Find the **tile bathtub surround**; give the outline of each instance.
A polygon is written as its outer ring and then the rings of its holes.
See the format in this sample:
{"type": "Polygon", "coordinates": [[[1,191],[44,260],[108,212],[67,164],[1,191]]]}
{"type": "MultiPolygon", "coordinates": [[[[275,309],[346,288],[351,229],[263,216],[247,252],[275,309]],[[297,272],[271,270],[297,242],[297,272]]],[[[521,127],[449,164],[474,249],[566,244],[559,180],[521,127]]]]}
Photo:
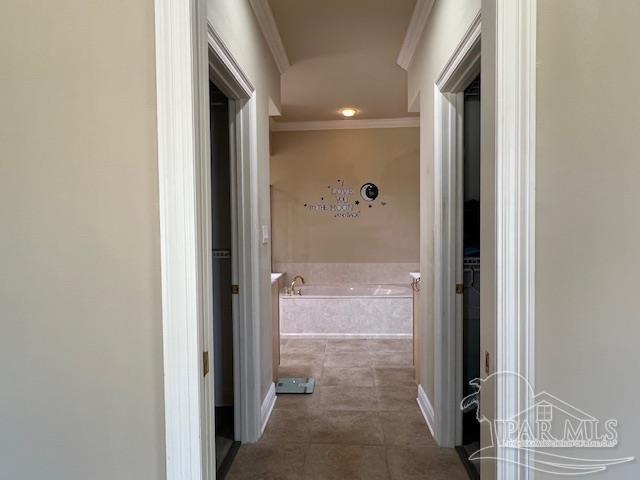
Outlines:
{"type": "Polygon", "coordinates": [[[411,335],[413,327],[413,298],[357,297],[329,298],[309,298],[301,297],[283,297],[280,301],[280,334],[331,335],[411,335]]]}
{"type": "Polygon", "coordinates": [[[466,473],[454,450],[437,447],[417,406],[413,369],[410,363],[400,366],[379,364],[385,358],[406,362],[410,358],[411,340],[360,339],[356,340],[310,340],[287,339],[282,342],[282,352],[287,351],[287,365],[280,368],[280,377],[314,375],[318,384],[313,395],[282,395],[278,397],[274,411],[260,442],[241,447],[228,477],[232,480],[366,480],[394,480],[429,479],[466,480],[466,473]]]}
{"type": "Polygon", "coordinates": [[[371,284],[409,284],[411,280],[410,273],[419,269],[419,263],[310,263],[300,262],[282,263],[278,262],[273,265],[275,271],[284,272],[284,283],[289,284],[296,275],[302,275],[307,284],[324,285],[371,284]]]}

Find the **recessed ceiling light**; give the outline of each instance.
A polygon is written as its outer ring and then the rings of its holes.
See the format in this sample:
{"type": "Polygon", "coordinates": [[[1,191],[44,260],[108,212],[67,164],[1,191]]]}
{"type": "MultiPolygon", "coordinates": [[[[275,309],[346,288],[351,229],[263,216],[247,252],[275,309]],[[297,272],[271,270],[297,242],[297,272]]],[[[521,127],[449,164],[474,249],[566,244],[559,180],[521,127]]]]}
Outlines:
{"type": "Polygon", "coordinates": [[[355,109],[351,108],[344,108],[339,112],[345,117],[353,117],[357,112],[355,109]]]}

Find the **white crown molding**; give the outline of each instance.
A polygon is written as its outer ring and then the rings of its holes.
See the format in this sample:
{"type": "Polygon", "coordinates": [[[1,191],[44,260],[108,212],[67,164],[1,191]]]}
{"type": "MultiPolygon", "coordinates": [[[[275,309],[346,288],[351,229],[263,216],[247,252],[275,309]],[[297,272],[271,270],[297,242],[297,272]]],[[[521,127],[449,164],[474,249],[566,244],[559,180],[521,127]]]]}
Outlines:
{"type": "Polygon", "coordinates": [[[398,56],[397,62],[403,69],[408,70],[413,58],[423,31],[432,9],[435,0],[417,0],[402,46],[398,56]]]}
{"type": "Polygon", "coordinates": [[[321,121],[283,122],[271,121],[271,131],[302,131],[325,130],[365,129],[382,128],[408,128],[420,126],[420,119],[418,115],[414,117],[388,118],[378,119],[335,120],[321,121]]]}
{"type": "Polygon", "coordinates": [[[268,0],[248,0],[253,9],[264,36],[280,72],[282,74],[290,67],[290,63],[271,9],[268,0]]]}

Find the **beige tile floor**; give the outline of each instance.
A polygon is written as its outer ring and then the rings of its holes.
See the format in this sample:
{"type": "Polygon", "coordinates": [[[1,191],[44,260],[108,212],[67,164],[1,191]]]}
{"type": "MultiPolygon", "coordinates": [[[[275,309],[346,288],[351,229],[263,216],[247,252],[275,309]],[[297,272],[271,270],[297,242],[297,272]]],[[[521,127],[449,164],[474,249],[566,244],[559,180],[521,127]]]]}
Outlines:
{"type": "Polygon", "coordinates": [[[280,377],[314,376],[318,382],[313,395],[280,395],[263,437],[258,443],[242,445],[227,478],[231,480],[458,480],[467,480],[467,475],[455,451],[438,447],[433,440],[417,406],[410,340],[300,340],[288,339],[282,343],[280,377]]]}

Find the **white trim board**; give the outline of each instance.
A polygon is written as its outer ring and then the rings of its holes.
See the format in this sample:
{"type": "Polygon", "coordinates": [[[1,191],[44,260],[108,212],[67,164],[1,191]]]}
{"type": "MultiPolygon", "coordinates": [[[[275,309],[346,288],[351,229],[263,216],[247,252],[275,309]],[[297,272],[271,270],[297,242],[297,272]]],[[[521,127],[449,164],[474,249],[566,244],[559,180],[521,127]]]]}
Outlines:
{"type": "MultiPolygon", "coordinates": [[[[259,258],[257,171],[256,100],[253,85],[209,23],[210,71],[213,80],[229,99],[230,109],[230,153],[233,164],[231,170],[232,196],[232,251],[237,252],[232,258],[232,283],[240,286],[239,295],[233,295],[234,391],[236,439],[245,442],[254,442],[261,436],[261,417],[260,378],[261,366],[259,353],[260,337],[259,258]]],[[[210,199],[209,158],[206,171],[203,167],[203,198],[210,199]]],[[[210,217],[201,217],[197,220],[203,225],[210,221],[210,217]]],[[[210,239],[211,230],[207,229],[203,234],[210,239]]],[[[211,395],[212,389],[207,389],[207,395],[211,395]]],[[[208,335],[206,341],[212,340],[212,336],[208,335]]],[[[209,242],[205,248],[211,250],[209,242]]],[[[207,311],[212,311],[211,305],[207,311]]]]}
{"type": "Polygon", "coordinates": [[[422,386],[423,385],[418,385],[418,392],[417,401],[419,408],[433,438],[435,438],[434,428],[435,422],[435,413],[433,408],[422,386]]]}
{"type": "MultiPolygon", "coordinates": [[[[482,107],[495,109],[495,228],[496,244],[492,247],[495,254],[496,282],[496,341],[495,364],[490,371],[517,373],[534,385],[535,207],[535,90],[536,0],[497,0],[495,18],[495,105],[482,107]]],[[[451,381],[455,376],[457,322],[455,317],[459,302],[455,299],[456,267],[453,242],[459,218],[456,214],[456,180],[459,176],[460,140],[460,93],[479,71],[480,21],[479,15],[471,24],[447,63],[434,88],[435,111],[434,126],[435,237],[434,336],[436,340],[435,365],[435,438],[441,446],[453,446],[456,438],[456,418],[460,393],[451,381]]],[[[527,404],[529,396],[514,374],[497,378],[495,418],[510,418],[531,406],[527,404]]],[[[519,453],[500,449],[496,454],[504,460],[497,463],[497,480],[513,479],[526,480],[533,478],[533,470],[525,467],[533,461],[527,452],[519,453]]]]}
{"type": "Polygon", "coordinates": [[[207,21],[207,35],[208,45],[213,54],[209,56],[209,65],[212,71],[211,75],[219,88],[223,89],[228,96],[232,98],[250,97],[255,90],[253,85],[221,38],[210,23],[207,21]],[[227,72],[231,75],[222,74],[227,72]]]}
{"type": "Polygon", "coordinates": [[[268,391],[262,403],[261,408],[261,435],[266,428],[268,422],[275,406],[277,398],[275,384],[271,383],[268,391]]]}
{"type": "Polygon", "coordinates": [[[155,0],[158,162],[161,263],[166,465],[167,480],[209,480],[215,478],[215,431],[213,409],[213,371],[203,376],[203,351],[208,351],[213,359],[211,278],[211,244],[209,124],[209,75],[229,97],[234,113],[230,127],[234,134],[231,143],[232,157],[236,159],[234,208],[238,219],[234,242],[238,263],[235,267],[234,282],[242,285],[241,295],[235,296],[234,342],[237,421],[236,434],[244,441],[255,441],[260,436],[261,418],[259,339],[259,291],[257,216],[258,207],[256,195],[257,154],[255,126],[255,97],[252,85],[220,38],[207,23],[206,0],[155,0]]]}
{"type": "Polygon", "coordinates": [[[434,437],[440,446],[453,447],[459,440],[461,416],[458,406],[461,399],[461,389],[462,375],[460,366],[461,352],[461,297],[456,294],[455,285],[460,282],[459,271],[461,251],[460,218],[459,213],[462,206],[459,201],[462,183],[462,145],[463,91],[480,71],[481,43],[481,19],[479,13],[473,20],[447,62],[434,87],[434,276],[434,335],[436,339],[434,355],[435,409],[434,437]]]}
{"type": "Polygon", "coordinates": [[[158,164],[162,300],[166,468],[168,480],[200,480],[204,478],[214,478],[215,471],[209,472],[202,436],[204,429],[203,411],[204,393],[202,354],[202,331],[203,301],[201,261],[198,248],[199,234],[195,219],[199,208],[198,197],[198,165],[208,158],[208,92],[206,34],[206,0],[192,0],[181,2],[169,0],[155,0],[158,164]]]}
{"type": "MultiPolygon", "coordinates": [[[[537,0],[498,0],[496,4],[496,62],[495,66],[496,94],[495,117],[496,223],[496,371],[515,372],[526,379],[535,390],[534,364],[535,284],[535,207],[536,71],[536,22],[537,0]]],[[[515,375],[499,377],[496,387],[497,405],[496,418],[511,418],[517,413],[528,409],[530,398],[523,383],[518,381],[515,375]]],[[[528,454],[498,447],[497,455],[505,460],[497,463],[497,480],[533,478],[533,470],[519,465],[530,465],[533,459],[528,454]]]]}
{"type": "Polygon", "coordinates": [[[478,63],[481,53],[480,43],[481,31],[481,12],[478,12],[463,35],[459,43],[445,65],[435,83],[441,91],[458,91],[463,83],[467,83],[479,73],[478,63]]]}
{"type": "Polygon", "coordinates": [[[418,115],[414,117],[386,118],[384,119],[362,119],[340,120],[314,121],[288,122],[283,122],[271,121],[270,126],[272,131],[303,131],[326,130],[363,129],[386,128],[419,128],[420,124],[420,119],[418,115]]]}
{"type": "Polygon", "coordinates": [[[275,62],[281,74],[283,74],[290,67],[290,63],[271,9],[268,0],[248,0],[252,8],[268,45],[272,53],[275,62]]]}
{"type": "Polygon", "coordinates": [[[419,42],[435,1],[436,0],[417,0],[407,31],[397,59],[397,64],[406,70],[408,70],[416,51],[419,42]]]}

